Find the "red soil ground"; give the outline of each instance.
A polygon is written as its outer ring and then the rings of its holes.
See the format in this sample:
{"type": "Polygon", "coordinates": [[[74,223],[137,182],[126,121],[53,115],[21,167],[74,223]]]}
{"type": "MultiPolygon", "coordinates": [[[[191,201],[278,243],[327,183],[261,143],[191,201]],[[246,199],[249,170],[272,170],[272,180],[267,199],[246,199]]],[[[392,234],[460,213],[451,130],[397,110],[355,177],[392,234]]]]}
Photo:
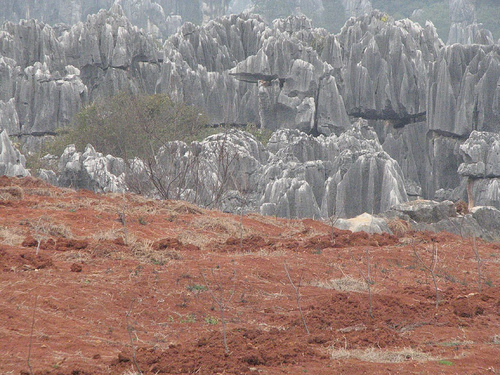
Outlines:
{"type": "Polygon", "coordinates": [[[500,244],[477,241],[481,279],[478,284],[478,265],[472,240],[445,233],[436,234],[401,231],[398,237],[333,230],[326,224],[311,220],[284,220],[252,214],[245,215],[240,229],[240,217],[203,209],[180,201],[155,201],[132,195],[103,194],[54,188],[34,178],[0,178],[0,374],[136,374],[138,367],[143,374],[473,374],[500,373],[500,244]],[[437,307],[433,277],[426,267],[430,267],[435,248],[438,256],[434,268],[440,303],[437,307]],[[300,296],[299,302],[285,270],[285,263],[300,296]],[[370,281],[373,318],[370,314],[370,297],[366,281],[370,281]],[[224,327],[227,335],[227,352],[223,340],[224,327]],[[224,325],[219,305],[223,305],[224,325]]]}

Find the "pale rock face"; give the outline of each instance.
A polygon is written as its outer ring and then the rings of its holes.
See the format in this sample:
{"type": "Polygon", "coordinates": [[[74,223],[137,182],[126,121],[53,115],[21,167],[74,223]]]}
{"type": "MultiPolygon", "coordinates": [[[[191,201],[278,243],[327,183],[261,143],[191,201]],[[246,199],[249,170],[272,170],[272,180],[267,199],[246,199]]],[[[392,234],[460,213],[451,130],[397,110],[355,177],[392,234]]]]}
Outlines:
{"type": "Polygon", "coordinates": [[[4,102],[0,100],[0,129],[6,130],[8,134],[13,135],[20,135],[20,127],[18,115],[16,110],[14,97],[8,101],[4,102]]]}
{"type": "Polygon", "coordinates": [[[12,143],[6,130],[1,130],[0,135],[0,175],[23,177],[30,175],[29,171],[25,168],[26,160],[24,156],[16,149],[12,143]]]}
{"type": "Polygon", "coordinates": [[[464,161],[459,167],[458,172],[461,176],[473,180],[472,193],[474,205],[481,206],[493,206],[500,209],[500,135],[497,133],[473,131],[468,139],[460,147],[460,151],[463,157],[464,161]]]}
{"type": "Polygon", "coordinates": [[[500,135],[497,133],[473,131],[467,140],[460,146],[460,150],[465,162],[461,164],[458,171],[460,175],[476,179],[485,178],[495,178],[500,177],[500,135]]]}
{"type": "MultiPolygon", "coordinates": [[[[0,51],[0,100],[7,102],[15,97],[17,82],[18,77],[22,74],[22,70],[20,66],[17,65],[16,61],[12,59],[2,55],[0,51]]],[[[0,31],[0,40],[2,37],[2,32],[5,36],[5,32],[0,31]]]]}
{"type": "Polygon", "coordinates": [[[429,87],[428,104],[428,121],[430,130],[445,133],[449,133],[462,137],[467,136],[474,130],[499,132],[500,119],[496,100],[500,94],[500,87],[498,83],[500,79],[500,51],[497,46],[491,47],[475,45],[463,46],[456,44],[442,49],[439,57],[430,70],[430,79],[432,83],[429,87]]]}
{"type": "MultiPolygon", "coordinates": [[[[441,45],[434,28],[430,23],[422,27],[408,20],[394,21],[385,14],[375,11],[363,17],[350,19],[342,29],[338,37],[340,44],[344,46],[342,61],[344,68],[344,90],[342,94],[348,113],[370,119],[402,120],[426,111],[426,93],[428,81],[427,74],[428,67],[436,58],[441,45]]],[[[338,53],[332,53],[326,61],[333,65],[338,63],[338,53]]]]}
{"type": "Polygon", "coordinates": [[[18,104],[18,111],[20,127],[23,134],[38,134],[53,133],[57,130],[68,126],[72,120],[74,114],[78,112],[82,105],[82,100],[85,100],[87,93],[87,88],[82,82],[79,76],[79,71],[70,65],[66,69],[67,74],[62,77],[57,73],[53,75],[48,69],[46,64],[42,64],[38,62],[31,66],[26,68],[24,73],[24,78],[20,83],[17,96],[23,101],[18,104]]]}

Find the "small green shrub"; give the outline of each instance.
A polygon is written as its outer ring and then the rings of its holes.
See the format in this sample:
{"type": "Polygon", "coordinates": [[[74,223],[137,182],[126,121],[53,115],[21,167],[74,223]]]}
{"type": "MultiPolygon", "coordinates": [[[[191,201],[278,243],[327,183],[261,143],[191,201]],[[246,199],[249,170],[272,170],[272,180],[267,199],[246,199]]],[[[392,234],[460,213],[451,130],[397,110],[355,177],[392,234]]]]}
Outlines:
{"type": "Polygon", "coordinates": [[[186,289],[191,292],[202,292],[208,290],[207,286],[200,284],[192,284],[188,286],[187,285],[186,289]]]}
{"type": "Polygon", "coordinates": [[[451,361],[447,360],[442,360],[438,361],[438,364],[448,366],[452,366],[455,364],[451,361]]]}

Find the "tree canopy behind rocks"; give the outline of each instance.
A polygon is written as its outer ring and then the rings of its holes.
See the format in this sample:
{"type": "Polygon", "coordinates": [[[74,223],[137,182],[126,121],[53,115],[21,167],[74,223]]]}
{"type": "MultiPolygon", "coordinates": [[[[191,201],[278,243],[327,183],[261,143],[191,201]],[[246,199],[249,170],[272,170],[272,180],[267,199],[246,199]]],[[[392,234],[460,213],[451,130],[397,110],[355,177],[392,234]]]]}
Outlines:
{"type": "Polygon", "coordinates": [[[124,91],[112,97],[89,105],[76,115],[73,126],[69,129],[64,129],[59,132],[61,135],[53,145],[53,152],[59,156],[64,147],[69,144],[74,144],[78,150],[83,150],[87,144],[92,144],[96,150],[105,154],[110,154],[128,160],[136,157],[146,160],[153,158],[161,146],[170,141],[179,140],[190,141],[200,136],[208,119],[198,108],[174,101],[165,94],[145,95],[134,96],[124,91]]]}

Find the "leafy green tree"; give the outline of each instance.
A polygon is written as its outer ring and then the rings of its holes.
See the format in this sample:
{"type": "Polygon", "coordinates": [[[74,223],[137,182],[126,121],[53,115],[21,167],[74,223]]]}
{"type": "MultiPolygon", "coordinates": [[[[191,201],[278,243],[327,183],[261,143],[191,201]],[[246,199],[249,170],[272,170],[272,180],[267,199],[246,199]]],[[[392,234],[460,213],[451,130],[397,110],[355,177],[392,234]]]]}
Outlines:
{"type": "Polygon", "coordinates": [[[166,95],[162,94],[136,96],[123,92],[111,98],[91,104],[77,114],[71,127],[60,131],[60,137],[54,145],[54,153],[59,154],[67,144],[72,143],[80,150],[90,143],[97,151],[120,157],[126,160],[138,157],[142,159],[149,159],[157,153],[160,147],[172,140],[180,140],[189,141],[195,139],[204,129],[204,125],[208,122],[207,118],[198,108],[175,102],[166,95]]]}

